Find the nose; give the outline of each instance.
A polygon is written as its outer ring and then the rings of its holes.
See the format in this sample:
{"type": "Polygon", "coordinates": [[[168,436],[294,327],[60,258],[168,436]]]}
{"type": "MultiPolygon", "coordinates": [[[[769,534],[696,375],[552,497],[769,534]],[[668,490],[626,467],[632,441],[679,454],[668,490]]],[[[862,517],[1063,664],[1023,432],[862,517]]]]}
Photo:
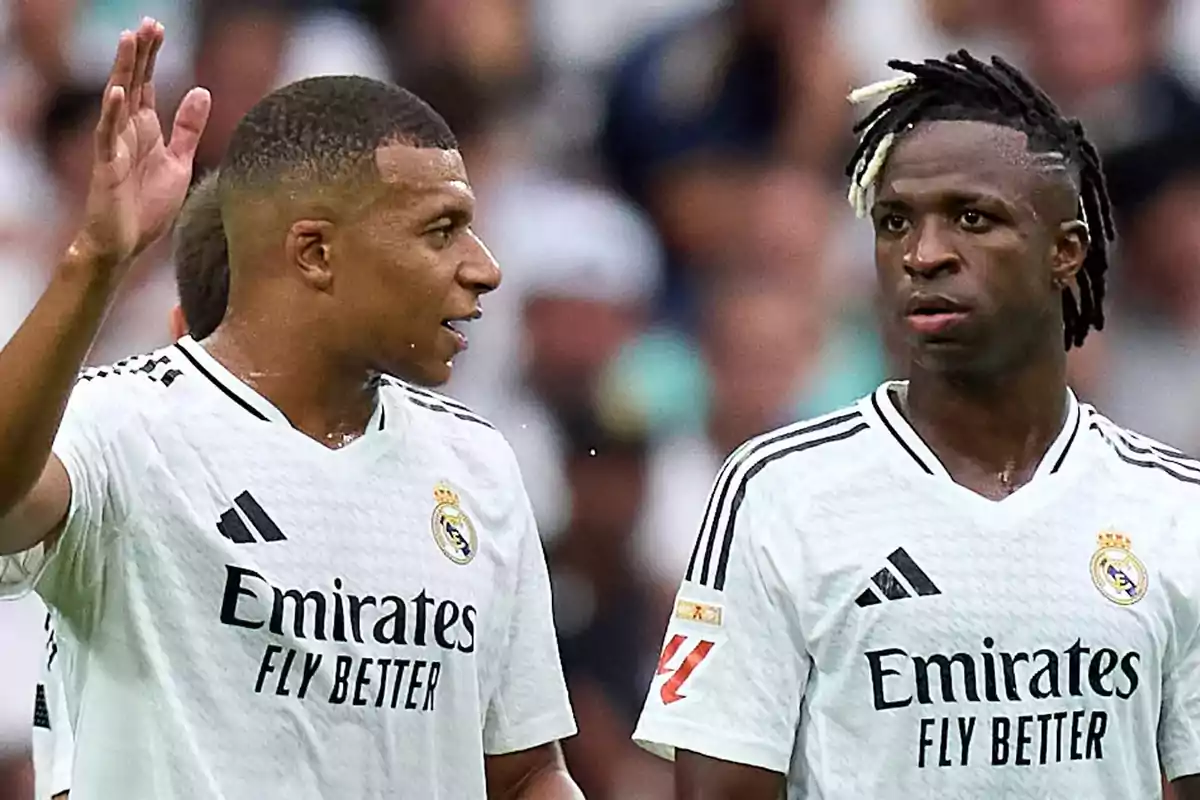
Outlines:
{"type": "Polygon", "coordinates": [[[955,270],[959,265],[959,257],[952,243],[952,239],[936,220],[921,222],[913,231],[906,246],[903,258],[903,265],[906,272],[911,278],[934,278],[943,273],[955,270]]]}
{"type": "Polygon", "coordinates": [[[462,283],[476,293],[480,295],[493,291],[499,287],[502,277],[499,265],[487,246],[474,231],[469,231],[470,241],[470,251],[460,264],[459,276],[462,283]]]}

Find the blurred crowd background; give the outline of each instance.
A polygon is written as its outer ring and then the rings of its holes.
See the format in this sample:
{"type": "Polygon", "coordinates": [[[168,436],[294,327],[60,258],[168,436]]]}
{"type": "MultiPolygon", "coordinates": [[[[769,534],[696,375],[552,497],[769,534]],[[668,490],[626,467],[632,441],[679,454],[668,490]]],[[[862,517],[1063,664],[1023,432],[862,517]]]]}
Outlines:
{"type": "MultiPolygon", "coordinates": [[[[652,672],[674,589],[686,565],[709,486],[723,458],[743,439],[784,423],[832,409],[901,374],[873,308],[872,233],[846,205],[843,166],[852,146],[847,90],[887,76],[886,59],[940,56],[962,45],[981,56],[1000,53],[1028,70],[1069,113],[1080,117],[1103,154],[1122,236],[1111,279],[1108,328],[1071,357],[1076,392],[1121,422],[1193,453],[1200,448],[1200,0],[105,0],[5,0],[0,21],[0,342],[5,341],[33,305],[78,221],[90,168],[90,136],[117,34],[148,14],[165,22],[169,41],[158,62],[159,104],[168,119],[175,99],[195,83],[211,89],[215,108],[198,156],[201,171],[214,167],[238,118],[265,93],[283,83],[314,74],[355,73],[396,80],[429,100],[456,129],[479,200],[478,229],[505,269],[504,288],[488,298],[448,391],[497,424],[516,448],[541,526],[551,567],[563,660],[582,734],[566,744],[571,767],[591,800],[668,798],[670,773],[628,740],[652,672]]],[[[44,639],[37,602],[0,605],[0,800],[23,799],[33,690],[44,639]]],[[[114,308],[91,359],[101,363],[165,345],[175,293],[168,246],[144,257],[114,308]]]]}

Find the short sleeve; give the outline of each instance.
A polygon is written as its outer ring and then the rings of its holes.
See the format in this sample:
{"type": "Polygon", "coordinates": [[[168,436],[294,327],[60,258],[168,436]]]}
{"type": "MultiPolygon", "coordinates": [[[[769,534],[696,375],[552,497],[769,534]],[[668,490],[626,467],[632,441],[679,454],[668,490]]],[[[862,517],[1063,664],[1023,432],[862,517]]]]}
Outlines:
{"type": "Polygon", "coordinates": [[[127,507],[118,442],[131,419],[130,406],[137,403],[138,398],[121,395],[118,387],[99,379],[85,377],[79,381],[70,398],[51,451],[62,463],[70,481],[71,497],[63,529],[53,547],[49,549],[39,545],[27,552],[0,558],[0,596],[19,596],[34,588],[53,606],[67,591],[74,595],[100,583],[104,537],[118,526],[124,517],[127,507]]]}
{"type": "Polygon", "coordinates": [[[1161,765],[1168,780],[1200,773],[1200,586],[1195,586],[1196,574],[1194,566],[1183,578],[1190,582],[1174,596],[1175,623],[1173,639],[1164,664],[1161,708],[1158,729],[1158,746],[1161,765]]]}
{"type": "Polygon", "coordinates": [[[774,564],[768,545],[780,533],[781,519],[757,478],[732,488],[730,472],[738,469],[734,455],[717,479],[688,571],[678,592],[658,666],[633,738],[641,747],[671,760],[678,749],[787,774],[790,765],[810,664],[792,597],[774,564]]]}
{"type": "Polygon", "coordinates": [[[41,680],[37,687],[32,741],[35,784],[35,797],[39,800],[48,800],[70,790],[73,762],[74,740],[67,709],[61,674],[57,668],[57,645],[51,632],[41,680]]]}
{"type": "Polygon", "coordinates": [[[519,531],[516,588],[501,661],[497,687],[489,700],[485,716],[483,736],[485,754],[494,755],[522,751],[575,735],[576,727],[562,670],[553,620],[550,584],[544,554],[528,498],[517,478],[520,497],[515,523],[519,531]]]}

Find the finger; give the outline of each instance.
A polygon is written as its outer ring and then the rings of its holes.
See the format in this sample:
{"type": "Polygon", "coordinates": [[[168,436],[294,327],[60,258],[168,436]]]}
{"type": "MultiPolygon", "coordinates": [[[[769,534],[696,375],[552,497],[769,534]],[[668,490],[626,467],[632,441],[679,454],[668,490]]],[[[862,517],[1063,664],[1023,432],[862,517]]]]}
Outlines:
{"type": "Polygon", "coordinates": [[[161,23],[155,22],[155,29],[150,52],[147,60],[144,79],[145,83],[142,90],[142,107],[149,108],[153,110],[156,108],[156,94],[153,81],[157,55],[162,46],[164,39],[164,27],[161,23]]]}
{"type": "Polygon", "coordinates": [[[190,165],[194,158],[197,147],[208,121],[212,100],[208,90],[201,88],[193,88],[184,97],[176,114],[167,149],[176,160],[190,165]]]}
{"type": "Polygon", "coordinates": [[[95,134],[95,157],[98,163],[106,164],[112,161],[115,156],[116,144],[122,127],[119,123],[125,116],[124,112],[126,97],[124,87],[120,85],[108,87],[103,98],[100,118],[95,134]]]}
{"type": "Polygon", "coordinates": [[[135,63],[130,85],[129,96],[130,113],[135,113],[142,108],[143,89],[146,81],[146,69],[156,34],[156,22],[144,17],[136,33],[136,48],[135,63]]]}
{"type": "Polygon", "coordinates": [[[129,88],[132,78],[136,56],[136,38],[134,33],[127,30],[120,35],[117,50],[103,97],[107,98],[114,87],[121,87],[123,92],[122,101],[119,108],[120,116],[112,121],[117,131],[123,128],[128,116],[128,104],[123,101],[129,97],[129,88]]]}

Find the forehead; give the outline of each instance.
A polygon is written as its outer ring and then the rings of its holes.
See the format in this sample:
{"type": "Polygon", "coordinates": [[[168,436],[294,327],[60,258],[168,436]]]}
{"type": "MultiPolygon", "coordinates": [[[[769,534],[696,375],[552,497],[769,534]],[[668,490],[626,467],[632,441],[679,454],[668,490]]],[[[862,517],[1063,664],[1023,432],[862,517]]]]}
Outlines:
{"type": "Polygon", "coordinates": [[[389,144],[376,149],[375,160],[380,180],[389,190],[387,195],[408,204],[422,205],[426,202],[435,203],[455,199],[472,202],[473,195],[461,154],[456,150],[415,147],[404,144],[389,144]]]}
{"type": "Polygon", "coordinates": [[[1030,204],[1045,186],[1046,174],[1064,170],[1065,164],[1059,155],[1030,152],[1026,134],[994,123],[971,121],[936,121],[920,124],[899,138],[890,153],[878,184],[877,199],[918,199],[945,194],[989,194],[1016,204],[1030,204]]]}

